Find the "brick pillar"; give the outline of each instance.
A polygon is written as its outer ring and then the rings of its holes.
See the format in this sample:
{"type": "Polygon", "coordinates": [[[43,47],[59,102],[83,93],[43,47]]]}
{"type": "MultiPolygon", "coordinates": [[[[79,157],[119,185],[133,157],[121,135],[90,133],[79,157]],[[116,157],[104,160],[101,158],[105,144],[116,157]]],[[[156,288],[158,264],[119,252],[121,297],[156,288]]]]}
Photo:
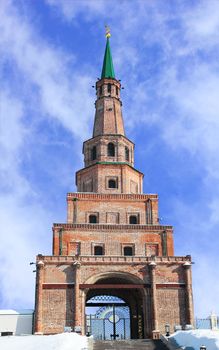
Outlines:
{"type": "Polygon", "coordinates": [[[186,293],[187,314],[187,324],[189,324],[194,325],[194,321],[193,302],[192,287],[191,268],[191,264],[188,260],[183,266],[184,266],[185,272],[186,293]]]}
{"type": "Polygon", "coordinates": [[[74,317],[74,324],[75,330],[77,333],[81,333],[82,329],[81,328],[81,302],[79,285],[80,283],[80,267],[81,265],[79,261],[75,261],[74,263],[75,269],[75,277],[74,294],[74,298],[75,296],[74,303],[74,312],[75,310],[74,317]]]}
{"type": "Polygon", "coordinates": [[[43,279],[43,275],[44,271],[43,270],[44,266],[44,262],[40,260],[40,261],[37,262],[37,266],[36,285],[36,292],[35,311],[35,333],[43,333],[43,329],[42,310],[42,296],[43,288],[42,290],[43,279]]]}
{"type": "Polygon", "coordinates": [[[151,295],[152,313],[152,335],[153,339],[159,339],[160,333],[158,329],[158,324],[157,305],[156,286],[156,264],[153,260],[149,265],[150,269],[151,279],[151,295]]]}

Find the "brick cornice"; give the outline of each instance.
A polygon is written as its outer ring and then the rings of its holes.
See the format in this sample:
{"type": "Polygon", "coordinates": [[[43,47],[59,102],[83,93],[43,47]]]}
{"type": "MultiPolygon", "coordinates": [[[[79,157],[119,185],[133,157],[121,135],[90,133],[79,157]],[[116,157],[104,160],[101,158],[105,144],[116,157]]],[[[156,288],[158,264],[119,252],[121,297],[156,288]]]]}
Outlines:
{"type": "Polygon", "coordinates": [[[140,174],[143,178],[144,176],[144,174],[140,171],[135,168],[128,163],[122,162],[97,162],[95,163],[90,165],[82,168],[77,171],[76,174],[76,178],[79,173],[83,173],[85,171],[90,170],[93,166],[93,168],[95,167],[110,166],[114,166],[119,167],[117,166],[124,167],[128,167],[140,174]]]}
{"type": "Polygon", "coordinates": [[[106,200],[112,200],[116,201],[120,200],[125,201],[123,200],[143,201],[145,201],[149,199],[154,200],[158,199],[158,195],[156,194],[107,194],[95,193],[79,192],[75,193],[69,192],[71,193],[67,193],[67,200],[74,200],[75,198],[79,200],[88,200],[86,199],[98,201],[97,200],[101,201],[106,200]]]}
{"type": "MultiPolygon", "coordinates": [[[[110,265],[115,264],[117,265],[122,264],[136,264],[140,265],[141,264],[146,265],[154,261],[154,258],[146,256],[100,256],[86,255],[73,256],[55,255],[47,256],[37,255],[37,261],[40,260],[47,264],[68,264],[72,265],[76,262],[80,262],[81,266],[86,265],[90,265],[94,264],[96,265],[101,264],[106,264],[110,265]]],[[[160,256],[156,256],[155,260],[157,265],[160,264],[176,264],[183,265],[187,261],[191,262],[191,256],[166,256],[168,257],[160,256]]]]}
{"type": "Polygon", "coordinates": [[[109,231],[119,231],[117,230],[125,231],[123,230],[130,231],[158,231],[157,234],[159,234],[161,230],[162,231],[166,231],[167,234],[171,232],[172,232],[173,227],[171,226],[155,225],[135,225],[127,224],[129,225],[115,224],[91,224],[89,223],[81,224],[59,223],[54,223],[53,226],[54,229],[62,229],[66,231],[74,230],[78,230],[83,231],[83,230],[96,231],[104,230],[109,231]]]}

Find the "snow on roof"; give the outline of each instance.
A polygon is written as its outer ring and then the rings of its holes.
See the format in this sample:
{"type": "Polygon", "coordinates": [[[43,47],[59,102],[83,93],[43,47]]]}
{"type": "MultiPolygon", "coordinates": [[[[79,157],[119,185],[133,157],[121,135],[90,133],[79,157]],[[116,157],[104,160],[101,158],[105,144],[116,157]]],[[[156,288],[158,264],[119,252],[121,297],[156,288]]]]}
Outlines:
{"type": "Polygon", "coordinates": [[[34,350],[42,349],[51,350],[73,350],[71,349],[77,350],[88,349],[88,339],[92,339],[85,336],[81,336],[75,333],[62,333],[62,334],[44,336],[44,335],[17,336],[8,336],[0,337],[0,348],[6,350],[25,350],[23,349],[34,350]]]}
{"type": "Polygon", "coordinates": [[[3,309],[1,310],[0,308],[0,315],[29,315],[34,313],[34,310],[32,309],[21,309],[17,310],[13,309],[3,309]]]}
{"type": "Polygon", "coordinates": [[[218,331],[206,330],[194,330],[190,331],[179,331],[170,336],[171,341],[174,339],[178,346],[180,346],[184,349],[191,348],[189,349],[199,350],[202,345],[206,346],[207,350],[219,350],[219,329],[218,331]]]}

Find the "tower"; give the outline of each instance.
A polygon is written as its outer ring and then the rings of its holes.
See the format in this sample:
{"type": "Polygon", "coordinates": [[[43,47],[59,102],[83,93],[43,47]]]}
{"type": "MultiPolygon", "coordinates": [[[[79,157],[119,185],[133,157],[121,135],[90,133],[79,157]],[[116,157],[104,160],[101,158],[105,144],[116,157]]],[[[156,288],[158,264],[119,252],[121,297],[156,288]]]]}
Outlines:
{"type": "Polygon", "coordinates": [[[169,324],[172,331],[175,325],[193,324],[193,311],[191,273],[191,256],[182,257],[174,256],[173,235],[173,226],[160,225],[158,214],[158,194],[143,194],[143,174],[134,167],[134,143],[126,137],[122,114],[121,83],[115,76],[110,46],[110,35],[107,31],[106,46],[101,77],[96,83],[95,117],[92,137],[83,143],[84,167],[76,173],[77,193],[67,193],[67,223],[54,223],[53,228],[53,251],[51,256],[37,255],[35,331],[47,334],[62,332],[67,326],[82,334],[90,333],[103,338],[121,339],[127,337],[136,338],[157,337],[165,331],[165,324],[169,324]],[[88,314],[91,307],[96,307],[96,314],[88,314]]]}

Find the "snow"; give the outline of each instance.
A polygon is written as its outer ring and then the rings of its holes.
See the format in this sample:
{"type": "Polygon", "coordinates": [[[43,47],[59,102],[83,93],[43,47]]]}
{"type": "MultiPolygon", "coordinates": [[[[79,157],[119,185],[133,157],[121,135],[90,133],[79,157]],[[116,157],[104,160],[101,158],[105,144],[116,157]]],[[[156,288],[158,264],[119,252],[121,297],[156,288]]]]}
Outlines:
{"type": "Polygon", "coordinates": [[[199,350],[202,345],[206,346],[206,350],[215,350],[219,349],[219,329],[218,331],[206,330],[194,330],[190,331],[179,331],[170,336],[170,340],[174,343],[174,339],[177,344],[177,345],[182,347],[182,349],[189,350],[199,350]]]}
{"type": "Polygon", "coordinates": [[[8,336],[0,337],[0,349],[3,350],[35,350],[43,349],[50,350],[76,350],[89,349],[88,345],[91,339],[85,336],[81,336],[75,333],[61,333],[63,334],[51,335],[46,336],[44,335],[16,336],[8,336]]]}
{"type": "Polygon", "coordinates": [[[1,309],[0,311],[0,315],[18,315],[22,314],[20,315],[33,314],[34,312],[34,310],[32,309],[21,309],[17,310],[11,309],[1,309]]]}

